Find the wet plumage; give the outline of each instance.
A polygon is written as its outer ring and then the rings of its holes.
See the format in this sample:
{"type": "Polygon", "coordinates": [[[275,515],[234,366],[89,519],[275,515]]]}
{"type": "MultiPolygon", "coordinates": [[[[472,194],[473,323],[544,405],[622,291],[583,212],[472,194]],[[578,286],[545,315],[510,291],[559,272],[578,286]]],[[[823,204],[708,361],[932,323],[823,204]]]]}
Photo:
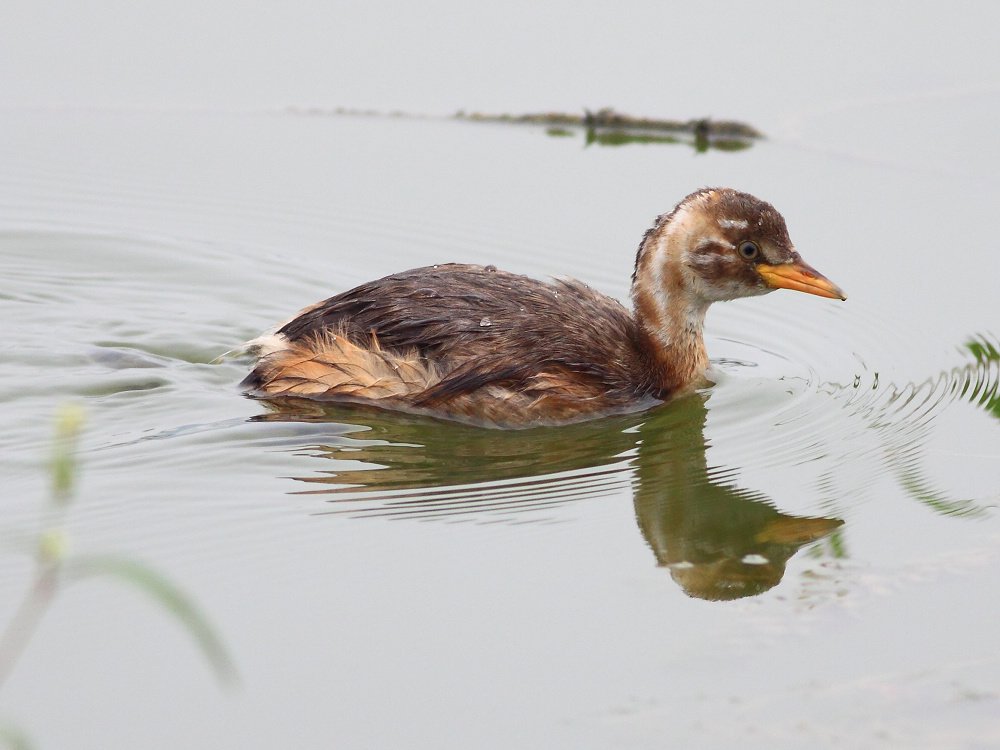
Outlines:
{"type": "Polygon", "coordinates": [[[802,287],[802,280],[817,285],[813,293],[841,297],[839,290],[798,259],[779,213],[765,202],[730,189],[706,189],[690,195],[646,233],[637,256],[632,292],[635,311],[575,280],[541,281],[480,265],[446,264],[410,270],[367,283],[307,308],[281,327],[247,344],[261,359],[242,384],[252,395],[270,399],[289,397],[359,401],[494,426],[520,427],[571,421],[648,406],[692,386],[703,376],[707,363],[702,334],[704,312],[712,301],[766,293],[776,286],[802,287]],[[742,243],[753,243],[758,256],[747,258],[742,243]]]}

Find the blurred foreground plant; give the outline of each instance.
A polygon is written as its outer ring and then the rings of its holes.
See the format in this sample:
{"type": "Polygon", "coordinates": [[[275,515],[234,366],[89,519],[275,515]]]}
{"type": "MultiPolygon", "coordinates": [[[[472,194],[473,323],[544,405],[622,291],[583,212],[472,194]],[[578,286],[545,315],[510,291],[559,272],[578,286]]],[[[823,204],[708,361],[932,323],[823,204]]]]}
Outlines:
{"type": "MultiPolygon", "coordinates": [[[[35,571],[32,583],[0,636],[0,692],[4,686],[59,589],[69,583],[98,576],[110,576],[128,584],[151,597],[176,618],[193,637],[221,681],[228,684],[236,680],[234,664],[223,644],[203,614],[186,594],[158,571],[128,557],[112,555],[72,555],[64,527],[67,513],[72,502],[78,469],[76,454],[84,419],[83,410],[78,406],[65,406],[58,413],[51,466],[52,488],[35,545],[35,571]]],[[[0,743],[16,750],[27,750],[33,746],[24,733],[10,726],[0,726],[0,743]]]]}

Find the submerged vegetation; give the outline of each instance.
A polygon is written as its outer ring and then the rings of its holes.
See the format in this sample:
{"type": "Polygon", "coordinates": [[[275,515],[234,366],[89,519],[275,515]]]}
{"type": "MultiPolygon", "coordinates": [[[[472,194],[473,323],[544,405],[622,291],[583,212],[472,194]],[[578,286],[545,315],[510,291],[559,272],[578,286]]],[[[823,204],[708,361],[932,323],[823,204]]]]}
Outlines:
{"type": "MultiPolygon", "coordinates": [[[[174,617],[191,635],[221,681],[227,684],[235,680],[236,672],[232,659],[220,638],[196,605],[182,590],[157,570],[129,557],[109,554],[95,555],[77,555],[70,552],[69,538],[65,528],[66,516],[74,498],[78,472],[77,449],[84,421],[83,409],[77,406],[66,406],[58,412],[50,471],[52,480],[50,498],[43,510],[42,520],[34,544],[35,572],[26,592],[0,636],[0,692],[5,685],[59,591],[68,584],[98,576],[114,578],[149,596],[174,617]]],[[[15,750],[23,750],[33,747],[26,733],[10,725],[0,726],[0,743],[15,750]]]]}
{"type": "MultiPolygon", "coordinates": [[[[984,335],[972,338],[963,345],[962,349],[971,353],[974,360],[970,363],[941,374],[937,379],[929,380],[913,393],[906,393],[907,399],[927,410],[925,414],[935,410],[940,405],[953,400],[961,400],[976,406],[994,417],[1000,418],[1000,348],[997,343],[984,335]],[[921,399],[916,393],[926,391],[921,399]]],[[[936,488],[926,476],[918,453],[922,441],[913,440],[906,444],[901,444],[890,456],[901,485],[910,496],[941,514],[981,518],[1000,505],[1000,491],[995,492],[991,497],[969,498],[958,497],[936,488]]],[[[913,422],[919,433],[928,429],[927,423],[922,419],[913,422]]]]}
{"type": "Polygon", "coordinates": [[[984,336],[966,342],[965,347],[973,356],[976,366],[970,369],[962,384],[962,395],[1000,420],[1000,345],[984,336]]]}
{"type": "Polygon", "coordinates": [[[1000,346],[989,334],[971,337],[958,350],[973,355],[971,360],[920,381],[911,381],[904,384],[880,383],[877,371],[871,385],[863,385],[860,375],[850,387],[833,386],[826,391],[843,400],[844,407],[878,433],[883,443],[882,462],[908,496],[942,515],[982,518],[1000,505],[1000,493],[995,492],[979,497],[963,497],[937,488],[928,475],[925,446],[936,418],[949,405],[956,402],[968,403],[1000,419],[1000,346]]]}

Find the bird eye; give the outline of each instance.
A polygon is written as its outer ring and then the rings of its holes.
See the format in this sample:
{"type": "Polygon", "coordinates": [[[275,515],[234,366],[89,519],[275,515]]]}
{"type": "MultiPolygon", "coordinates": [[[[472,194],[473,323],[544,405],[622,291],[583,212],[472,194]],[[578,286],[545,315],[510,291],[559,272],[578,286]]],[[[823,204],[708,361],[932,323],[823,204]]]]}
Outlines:
{"type": "Polygon", "coordinates": [[[751,241],[744,241],[738,247],[738,253],[744,258],[749,260],[755,258],[759,253],[759,248],[757,244],[751,241]]]}

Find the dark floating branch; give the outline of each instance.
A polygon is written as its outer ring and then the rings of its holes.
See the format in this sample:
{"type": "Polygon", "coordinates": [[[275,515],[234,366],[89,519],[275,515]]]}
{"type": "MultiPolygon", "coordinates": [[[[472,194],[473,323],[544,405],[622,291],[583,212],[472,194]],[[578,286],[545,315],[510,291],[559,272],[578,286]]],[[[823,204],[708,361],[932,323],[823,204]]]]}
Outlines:
{"type": "MultiPolygon", "coordinates": [[[[579,114],[554,112],[518,114],[491,114],[460,111],[448,118],[465,122],[521,125],[545,127],[547,135],[554,137],[569,137],[582,130],[586,145],[617,146],[632,144],[686,144],[703,153],[711,148],[723,151],[735,151],[747,149],[757,140],[765,137],[757,129],[743,122],[732,120],[715,120],[708,118],[678,120],[635,117],[618,112],[610,108],[603,108],[596,111],[584,110],[579,114]]],[[[423,119],[427,117],[398,111],[386,112],[345,108],[296,107],[287,109],[289,113],[308,116],[340,116],[385,117],[423,119]]]]}
{"type": "Polygon", "coordinates": [[[454,115],[455,119],[479,122],[543,125],[554,127],[580,127],[590,130],[640,130],[689,134],[697,136],[760,139],[764,135],[748,124],[733,120],[713,120],[709,118],[678,120],[635,117],[618,112],[610,108],[603,108],[594,112],[585,109],[582,115],[556,112],[515,115],[506,114],[494,115],[478,113],[467,113],[460,111],[454,115]]]}
{"type": "Polygon", "coordinates": [[[474,122],[546,126],[548,135],[555,137],[571,136],[576,128],[584,131],[586,145],[615,146],[634,144],[687,144],[700,153],[712,148],[725,151],[736,151],[749,148],[755,140],[764,137],[758,130],[747,124],[732,120],[693,119],[685,121],[636,117],[620,113],[610,108],[604,108],[593,112],[585,109],[581,115],[557,112],[515,115],[505,114],[495,115],[459,112],[454,115],[454,119],[474,122]]]}

